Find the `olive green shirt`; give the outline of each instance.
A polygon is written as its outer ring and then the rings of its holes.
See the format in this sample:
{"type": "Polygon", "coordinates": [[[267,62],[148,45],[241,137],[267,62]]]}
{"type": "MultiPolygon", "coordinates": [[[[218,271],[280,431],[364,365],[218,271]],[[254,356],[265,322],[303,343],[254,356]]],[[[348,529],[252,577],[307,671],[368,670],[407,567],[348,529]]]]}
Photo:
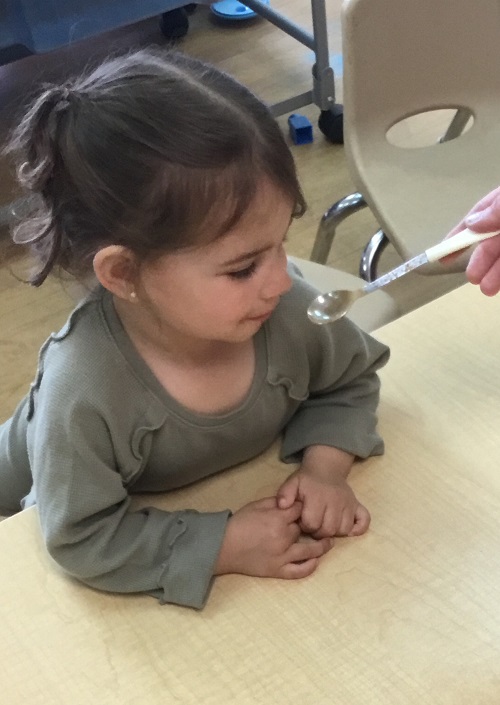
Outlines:
{"type": "Polygon", "coordinates": [[[305,447],[317,444],[333,445],[361,457],[383,453],[383,444],[376,431],[376,409],[380,393],[376,370],[388,360],[388,349],[346,319],[322,327],[309,322],[305,311],[317,292],[294,273],[294,285],[255,337],[256,365],[252,386],[243,402],[231,412],[213,416],[194,413],[171,397],[136,351],[114,309],[111,295],[101,288],[76,308],[63,328],[42,346],[35,382],[13,417],[0,428],[0,508],[15,510],[36,503],[47,549],[64,570],[91,586],[106,591],[150,593],[163,601],[201,608],[208,597],[214,569],[230,513],[221,497],[221,512],[206,514],[187,509],[171,513],[152,508],[131,511],[131,493],[171,490],[257,456],[283,432],[281,458],[286,462],[299,461],[305,447]]]}

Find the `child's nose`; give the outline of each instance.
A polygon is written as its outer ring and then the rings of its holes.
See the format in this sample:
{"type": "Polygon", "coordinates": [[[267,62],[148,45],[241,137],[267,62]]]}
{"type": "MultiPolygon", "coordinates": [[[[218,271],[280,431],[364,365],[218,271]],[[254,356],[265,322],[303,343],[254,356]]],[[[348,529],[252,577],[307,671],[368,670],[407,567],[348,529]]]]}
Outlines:
{"type": "Polygon", "coordinates": [[[274,269],[270,274],[262,293],[264,299],[274,299],[279,297],[288,291],[292,285],[292,280],[287,270],[286,259],[285,262],[274,269]]]}

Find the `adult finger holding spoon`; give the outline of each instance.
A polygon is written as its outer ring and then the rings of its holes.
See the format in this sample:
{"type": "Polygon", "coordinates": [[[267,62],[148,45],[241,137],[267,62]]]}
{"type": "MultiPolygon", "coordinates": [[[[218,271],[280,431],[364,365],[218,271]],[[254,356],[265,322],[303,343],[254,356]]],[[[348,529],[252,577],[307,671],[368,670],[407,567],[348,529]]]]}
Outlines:
{"type": "MultiPolygon", "coordinates": [[[[500,290],[500,237],[494,237],[480,243],[473,252],[467,266],[466,273],[468,280],[473,284],[479,285],[482,293],[488,296],[496,295],[500,290]]],[[[494,231],[500,231],[500,188],[499,186],[481,199],[469,212],[464,218],[447,236],[450,237],[466,227],[479,234],[494,231]]]]}

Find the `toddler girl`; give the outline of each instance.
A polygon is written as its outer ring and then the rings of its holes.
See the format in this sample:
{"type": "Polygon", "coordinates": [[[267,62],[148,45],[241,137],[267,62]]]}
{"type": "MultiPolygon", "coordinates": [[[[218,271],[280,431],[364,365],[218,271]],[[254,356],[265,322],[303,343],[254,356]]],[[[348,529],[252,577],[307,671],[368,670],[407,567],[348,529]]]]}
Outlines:
{"type": "Polygon", "coordinates": [[[283,245],[291,220],[304,212],[305,205],[290,151],[267,107],[234,79],[201,62],[176,53],[142,51],[111,60],[64,85],[46,87],[18,126],[8,147],[17,159],[19,181],[31,195],[33,211],[15,230],[14,240],[31,246],[40,263],[30,282],[38,287],[52,271],[61,270],[85,281],[92,273],[96,286],[71,314],[65,326],[42,346],[36,378],[12,418],[0,427],[0,511],[11,513],[36,503],[47,549],[64,570],[92,587],[108,591],[149,593],[163,601],[202,608],[214,576],[228,572],[297,579],[313,572],[335,535],[359,535],[368,529],[369,515],[345,481],[355,458],[383,452],[375,427],[379,388],[376,370],[387,361],[388,350],[347,320],[319,328],[308,321],[305,310],[317,293],[288,265],[283,245]],[[282,460],[301,464],[275,495],[247,505],[234,513],[167,512],[154,508],[130,510],[130,494],[175,489],[260,454],[283,431],[282,460]],[[310,542],[298,542],[301,533],[310,534],[310,542]]]}

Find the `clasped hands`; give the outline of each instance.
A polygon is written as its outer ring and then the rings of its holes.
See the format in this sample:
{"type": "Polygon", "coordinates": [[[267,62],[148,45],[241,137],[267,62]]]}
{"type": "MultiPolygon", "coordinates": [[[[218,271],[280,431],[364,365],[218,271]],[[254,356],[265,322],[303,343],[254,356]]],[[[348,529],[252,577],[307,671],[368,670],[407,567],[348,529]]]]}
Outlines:
{"type": "Polygon", "coordinates": [[[312,446],[306,450],[300,467],[279,488],[275,497],[269,497],[245,505],[229,519],[214,574],[239,573],[248,575],[289,579],[301,578],[311,574],[317,567],[320,559],[333,545],[333,536],[357,536],[363,534],[368,528],[370,521],[368,510],[359,502],[346,480],[355,457],[338,449],[325,446],[312,446]]]}

